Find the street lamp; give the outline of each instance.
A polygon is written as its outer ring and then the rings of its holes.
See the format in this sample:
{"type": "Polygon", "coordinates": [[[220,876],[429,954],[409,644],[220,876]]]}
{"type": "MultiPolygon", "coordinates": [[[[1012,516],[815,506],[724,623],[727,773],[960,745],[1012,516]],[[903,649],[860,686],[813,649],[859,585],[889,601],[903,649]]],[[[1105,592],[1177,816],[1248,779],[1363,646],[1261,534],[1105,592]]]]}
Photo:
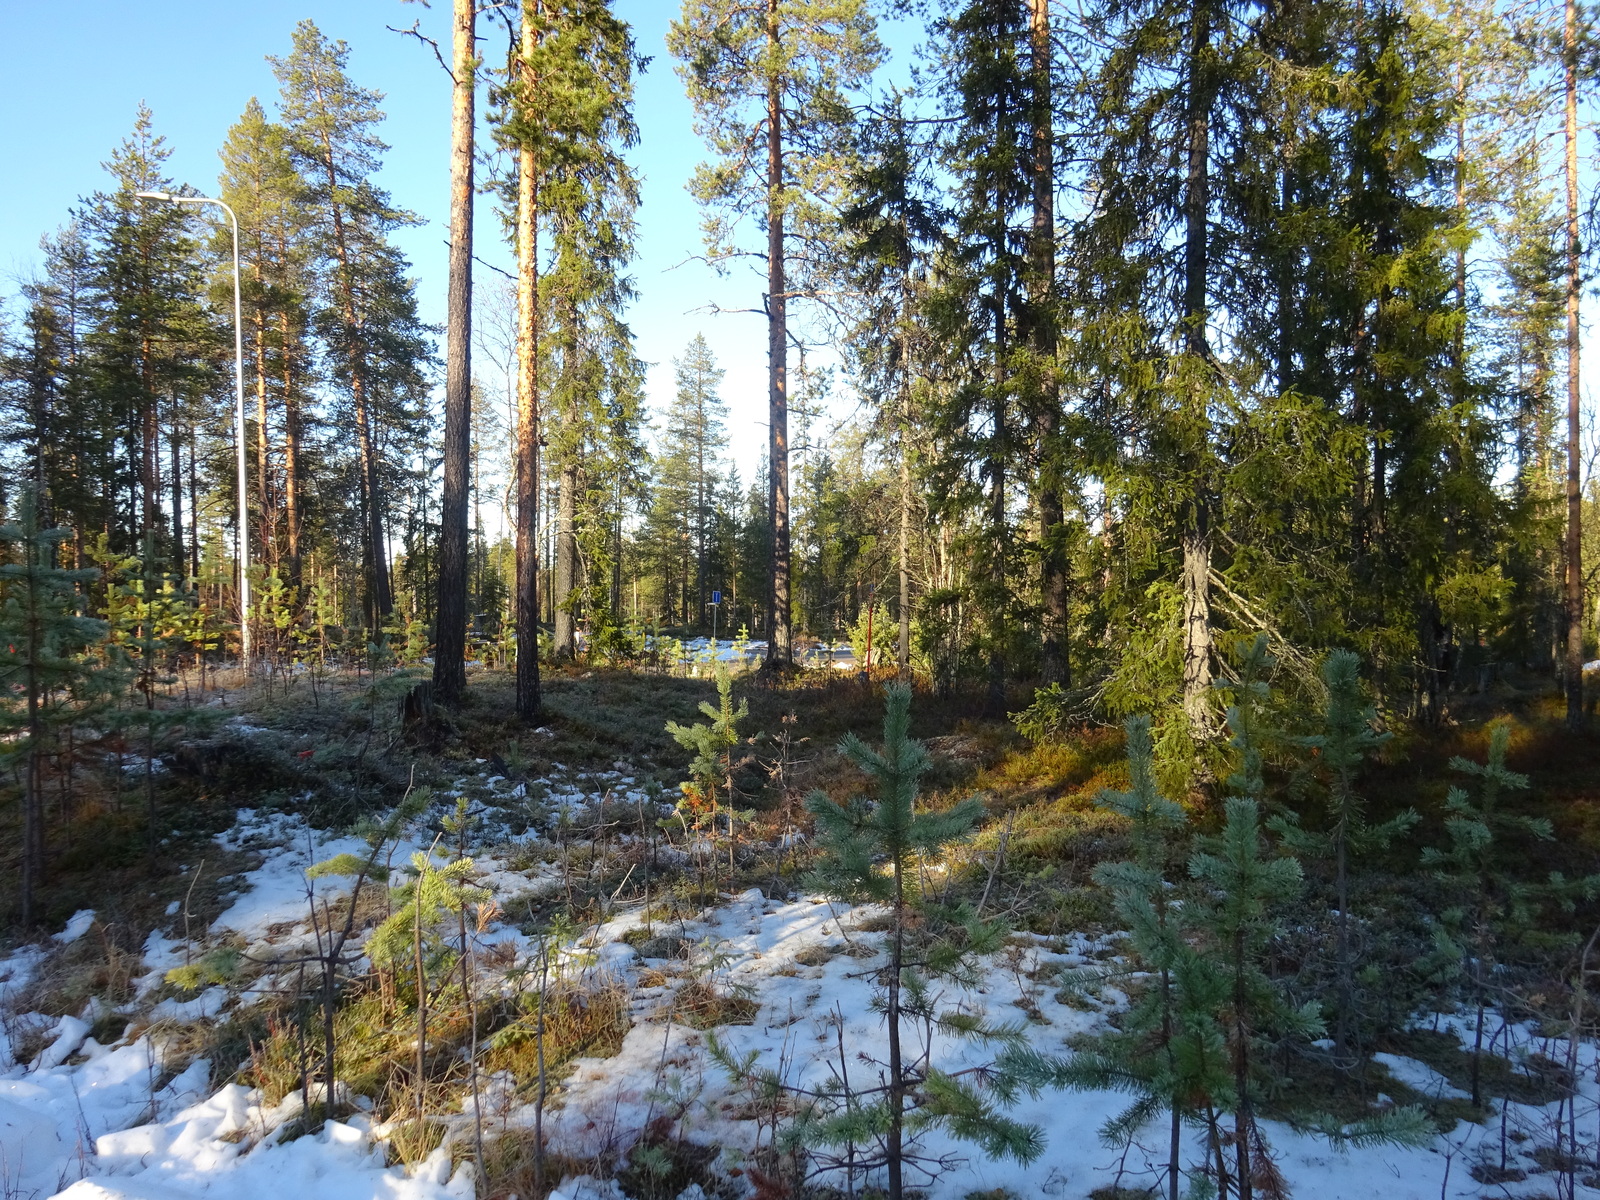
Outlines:
{"type": "Polygon", "coordinates": [[[233,273],[236,373],[235,429],[238,503],[237,520],[237,551],[241,624],[241,661],[247,676],[251,665],[249,549],[247,489],[247,461],[242,344],[242,317],[240,285],[238,221],[230,205],[219,199],[157,191],[142,191],[135,194],[141,199],[198,205],[215,204],[226,212],[231,222],[233,242],[233,273]]]}

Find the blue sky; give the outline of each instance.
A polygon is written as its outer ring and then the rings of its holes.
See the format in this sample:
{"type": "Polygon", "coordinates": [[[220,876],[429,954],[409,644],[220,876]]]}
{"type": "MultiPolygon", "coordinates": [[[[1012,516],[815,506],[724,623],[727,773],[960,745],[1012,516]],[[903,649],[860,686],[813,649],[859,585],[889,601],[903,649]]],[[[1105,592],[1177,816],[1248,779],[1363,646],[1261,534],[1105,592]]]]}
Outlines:
{"type": "MultiPolygon", "coordinates": [[[[168,139],[173,177],[207,191],[215,187],[218,147],[253,94],[271,111],[277,88],[265,55],[288,53],[291,29],[303,17],[313,18],[327,35],[350,43],[350,72],[361,84],[385,92],[387,158],[381,179],[397,201],[428,221],[396,236],[414,265],[424,319],[442,324],[444,308],[449,82],[426,48],[385,28],[421,20],[424,29],[448,44],[448,2],[437,0],[432,8],[391,0],[255,0],[223,6],[173,0],[81,0],[30,4],[7,0],[0,6],[0,152],[8,180],[0,195],[0,295],[14,295],[17,281],[39,267],[39,236],[60,226],[77,200],[106,185],[102,164],[130,129],[141,99],[153,108],[156,130],[168,139]]],[[[640,50],[654,60],[638,84],[636,113],[642,139],[631,157],[644,180],[635,276],[640,297],[630,314],[640,356],[653,365],[648,382],[652,405],[660,406],[671,389],[671,359],[701,330],[727,371],[723,393],[731,406],[727,443],[745,481],[751,480],[765,447],[765,330],[760,316],[693,312],[713,302],[729,309],[758,306],[763,281],[746,267],[721,278],[691,258],[699,250],[699,212],[683,186],[705,151],[692,130],[692,114],[663,43],[677,0],[617,0],[616,11],[633,25],[640,50]]],[[[491,262],[510,263],[490,200],[479,198],[477,251],[491,262]]],[[[493,286],[499,277],[479,269],[479,286],[493,286]]],[[[488,42],[485,53],[498,56],[499,43],[488,42]]]]}

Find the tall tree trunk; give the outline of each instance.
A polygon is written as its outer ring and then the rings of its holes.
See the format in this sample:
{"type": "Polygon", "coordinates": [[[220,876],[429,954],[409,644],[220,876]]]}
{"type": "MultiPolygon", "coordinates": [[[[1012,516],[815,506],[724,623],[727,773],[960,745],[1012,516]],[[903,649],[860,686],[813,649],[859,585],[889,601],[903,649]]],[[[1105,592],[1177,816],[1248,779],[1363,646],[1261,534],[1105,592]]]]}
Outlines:
{"type": "MultiPolygon", "coordinates": [[[[365,562],[368,590],[366,608],[370,631],[377,636],[393,608],[393,596],[388,566],[377,470],[377,456],[366,390],[364,333],[356,304],[354,283],[341,203],[334,199],[329,205],[334,234],[335,253],[339,267],[339,302],[348,346],[351,396],[355,415],[361,477],[360,488],[366,546],[365,562]]],[[[325,133],[322,139],[323,161],[330,197],[338,197],[340,186],[331,138],[325,133]]],[[[319,86],[317,94],[319,102],[326,102],[319,86]]]]}
{"type": "Polygon", "coordinates": [[[300,457],[300,424],[290,317],[286,310],[279,315],[282,338],[285,442],[284,471],[285,540],[290,585],[299,588],[302,579],[301,566],[299,485],[300,457]]]}
{"type": "Polygon", "coordinates": [[[171,518],[174,542],[173,559],[180,582],[186,566],[183,513],[183,478],[181,470],[181,426],[175,410],[172,414],[169,439],[171,468],[170,481],[172,508],[171,518]]]}
{"type": "Polygon", "coordinates": [[[568,447],[560,470],[556,539],[556,565],[554,587],[555,604],[553,654],[560,659],[572,659],[577,653],[575,614],[573,608],[577,579],[576,517],[577,513],[576,495],[579,482],[579,472],[575,448],[568,447]]]}
{"type": "Polygon", "coordinates": [[[1577,120],[1577,74],[1578,46],[1576,0],[1565,0],[1564,62],[1565,108],[1565,172],[1567,223],[1566,253],[1567,257],[1566,322],[1567,357],[1567,519],[1565,557],[1565,599],[1567,634],[1565,661],[1566,723],[1574,730],[1583,724],[1583,621],[1582,536],[1579,306],[1581,283],[1578,201],[1577,120]]]}
{"type": "MultiPolygon", "coordinates": [[[[188,482],[190,533],[188,549],[190,558],[190,577],[198,580],[200,560],[200,525],[198,503],[198,484],[196,432],[192,422],[187,426],[188,454],[188,482]]],[[[76,565],[81,566],[81,559],[76,565]]]]}
{"type": "Polygon", "coordinates": [[[441,507],[433,681],[436,699],[445,705],[459,706],[465,690],[467,556],[471,426],[471,332],[475,68],[475,0],[453,0],[453,79],[450,175],[451,203],[447,330],[443,491],[441,507]]]}
{"type": "MultiPolygon", "coordinates": [[[[767,84],[767,167],[769,371],[769,520],[772,561],[767,613],[768,645],[765,666],[770,669],[785,669],[793,663],[791,632],[787,361],[787,337],[785,237],[785,215],[783,207],[783,113],[781,80],[775,69],[767,84]]],[[[767,0],[768,45],[776,53],[780,40],[778,0],[767,0]]]]}
{"type": "MultiPolygon", "coordinates": [[[[264,562],[275,566],[277,562],[277,543],[274,534],[274,497],[270,482],[270,447],[268,425],[268,398],[265,329],[265,315],[262,304],[257,303],[254,312],[256,371],[257,431],[256,435],[257,485],[260,496],[260,543],[264,562]]],[[[258,287],[261,283],[260,253],[258,248],[256,272],[258,287]]]]}
{"type": "Polygon", "coordinates": [[[1208,305],[1208,259],[1210,68],[1210,12],[1206,4],[1195,5],[1187,70],[1187,164],[1184,194],[1185,238],[1183,307],[1185,349],[1191,360],[1185,367],[1193,422],[1200,430],[1200,444],[1192,447],[1192,492],[1187,498],[1181,535],[1182,557],[1181,582],[1183,618],[1183,707],[1191,735],[1198,740],[1212,733],[1212,636],[1209,605],[1211,550],[1209,498],[1203,477],[1208,438],[1203,410],[1207,400],[1196,384],[1197,373],[1211,360],[1206,333],[1208,305]]]}
{"type": "MultiPolygon", "coordinates": [[[[1456,108],[1453,184],[1455,216],[1459,226],[1466,228],[1466,82],[1463,58],[1467,38],[1460,0],[1452,4],[1451,25],[1456,41],[1453,88],[1456,108]]],[[[1452,334],[1451,355],[1452,377],[1452,397],[1457,406],[1465,401],[1465,332],[1467,317],[1467,267],[1465,242],[1458,242],[1454,255],[1454,298],[1457,322],[1452,334]]]]}
{"type": "Polygon", "coordinates": [[[1039,459],[1038,513],[1041,527],[1042,661],[1044,683],[1071,684],[1068,590],[1069,583],[1063,536],[1064,510],[1059,449],[1054,445],[1059,424],[1059,384],[1055,368],[1057,341],[1055,315],[1052,305],[1055,263],[1053,95],[1051,67],[1052,51],[1049,0],[1030,0],[1032,138],[1030,171],[1032,178],[1032,220],[1030,242],[1030,303],[1034,350],[1040,373],[1038,403],[1039,459]]]}
{"type": "Polygon", "coordinates": [[[696,544],[697,606],[695,620],[696,625],[704,624],[708,598],[708,582],[706,538],[707,513],[706,502],[705,447],[705,426],[702,402],[697,424],[696,437],[696,544]]]}
{"type": "MultiPolygon", "coordinates": [[[[910,635],[911,613],[910,580],[911,486],[909,467],[910,405],[910,387],[908,380],[902,383],[900,421],[898,588],[898,622],[897,663],[900,680],[910,682],[910,635]]],[[[902,337],[902,363],[905,363],[904,342],[902,337]]]]}
{"type": "MultiPolygon", "coordinates": [[[[989,638],[989,668],[986,715],[1003,718],[1006,710],[1007,642],[1010,627],[1007,564],[1008,525],[1006,499],[1007,411],[1008,378],[1006,373],[1008,290],[1005,274],[997,272],[996,293],[993,299],[994,339],[991,388],[993,430],[986,469],[989,476],[988,591],[985,604],[989,638]]],[[[993,253],[997,262],[1004,262],[1007,232],[1003,208],[996,203],[993,253]]]]}

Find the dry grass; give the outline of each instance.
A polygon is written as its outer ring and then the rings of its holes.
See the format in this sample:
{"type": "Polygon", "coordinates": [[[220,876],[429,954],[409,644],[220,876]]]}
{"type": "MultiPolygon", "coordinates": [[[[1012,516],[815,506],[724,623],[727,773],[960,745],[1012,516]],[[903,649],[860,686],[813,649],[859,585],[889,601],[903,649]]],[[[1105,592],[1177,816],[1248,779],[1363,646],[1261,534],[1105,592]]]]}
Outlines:
{"type": "Polygon", "coordinates": [[[10,1005],[18,1012],[38,1012],[55,1017],[79,1014],[92,999],[102,1001],[107,1008],[121,1005],[133,997],[133,980],[142,970],[142,953],[128,945],[131,940],[123,931],[96,920],[82,937],[49,953],[39,965],[29,985],[10,1005]]]}
{"type": "MultiPolygon", "coordinates": [[[[591,989],[572,983],[557,983],[548,990],[543,1007],[543,1052],[547,1076],[556,1077],[569,1062],[578,1057],[611,1057],[618,1052],[631,1025],[628,990],[619,983],[613,982],[591,989]]],[[[489,1036],[482,1071],[510,1071],[523,1086],[537,1086],[540,1015],[537,993],[523,995],[512,1017],[489,1036]]]]}
{"type": "Polygon", "coordinates": [[[696,979],[688,982],[678,991],[674,999],[673,1015],[675,1020],[698,1030],[707,1030],[729,1025],[748,1025],[753,1023],[760,1004],[748,997],[720,990],[708,981],[696,979]]]}

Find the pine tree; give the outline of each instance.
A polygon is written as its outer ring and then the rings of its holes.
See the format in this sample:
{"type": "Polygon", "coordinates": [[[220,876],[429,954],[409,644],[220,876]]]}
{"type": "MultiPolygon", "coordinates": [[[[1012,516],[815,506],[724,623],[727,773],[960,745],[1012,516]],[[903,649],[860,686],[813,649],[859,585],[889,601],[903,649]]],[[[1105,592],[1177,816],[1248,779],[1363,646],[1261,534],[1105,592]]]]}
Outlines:
{"type": "Polygon", "coordinates": [[[303,183],[293,167],[285,128],[269,121],[260,103],[253,98],[229,133],[222,150],[221,197],[232,206],[240,221],[244,342],[256,405],[255,483],[261,502],[260,544],[264,560],[271,565],[284,564],[289,585],[299,586],[305,481],[303,448],[312,375],[308,339],[309,265],[303,183]],[[281,471],[276,464],[273,443],[275,430],[281,430],[281,471]]]}
{"type": "MultiPolygon", "coordinates": [[[[908,928],[916,903],[913,863],[919,855],[938,854],[969,833],[983,816],[982,802],[970,798],[942,812],[916,812],[919,781],[932,764],[925,746],[909,737],[911,689],[897,683],[887,688],[883,749],[873,750],[851,733],[840,744],[840,752],[873,781],[876,798],[859,797],[840,805],[818,790],[807,799],[807,807],[817,822],[817,840],[825,855],[813,881],[820,890],[849,900],[881,903],[889,907],[888,958],[881,986],[889,1046],[883,1086],[870,1104],[847,1097],[841,1113],[813,1115],[795,1130],[800,1142],[834,1146],[880,1138],[890,1200],[902,1200],[905,1166],[915,1155],[910,1139],[919,1129],[944,1128],[954,1136],[979,1143],[990,1154],[1030,1162],[1044,1150],[1041,1130],[1006,1119],[992,1101],[966,1082],[939,1071],[928,1060],[927,1040],[921,1053],[908,1049],[905,1026],[914,1021],[935,1022],[927,980],[940,975],[977,981],[973,956],[997,948],[1000,929],[969,912],[960,913],[960,941],[910,942],[908,928]]],[[[1024,1065],[1003,1053],[990,1084],[1003,1101],[1047,1071],[1031,1058],[1024,1065]]],[[[942,1013],[937,1022],[948,1032],[1016,1044],[1018,1031],[942,1013]]]]}
{"type": "Polygon", "coordinates": [[[667,41],[696,110],[697,128],[718,158],[699,167],[691,187],[699,201],[714,213],[706,227],[711,256],[721,262],[736,254],[737,225],[746,213],[757,213],[765,232],[766,300],[769,358],[769,492],[770,576],[767,603],[768,666],[783,670],[793,663],[791,632],[788,409],[788,303],[812,286],[803,269],[794,277],[789,269],[797,247],[822,237],[827,228],[824,210],[843,181],[839,166],[840,134],[851,121],[846,94],[869,76],[882,55],[866,0],[684,0],[681,18],[673,23],[667,41]]]}
{"type": "Polygon", "coordinates": [[[393,609],[393,587],[387,553],[388,515],[407,453],[417,445],[423,425],[424,369],[432,359],[425,328],[418,319],[409,265],[388,238],[394,228],[417,223],[418,217],[396,207],[374,181],[386,147],[377,134],[382,95],[358,85],[348,75],[348,46],[329,41],[309,19],[296,26],[290,55],[270,59],[280,87],[280,117],[287,132],[289,152],[304,185],[303,203],[315,255],[317,305],[314,318],[341,399],[349,407],[335,417],[348,422],[356,438],[357,536],[362,547],[367,625],[375,636],[393,609]]]}
{"type": "Polygon", "coordinates": [[[1567,410],[1566,433],[1567,465],[1565,489],[1567,516],[1564,549],[1566,647],[1563,669],[1566,697],[1566,725],[1577,731],[1583,726],[1585,581],[1583,566],[1583,531],[1580,369],[1580,305],[1582,290],[1582,244],[1580,239],[1578,142],[1579,68],[1581,55],[1578,0],[1564,0],[1562,47],[1564,118],[1564,144],[1563,169],[1565,200],[1567,410]]]}
{"type": "Polygon", "coordinates": [[[70,537],[70,530],[41,528],[36,490],[30,487],[18,495],[14,521],[0,526],[0,541],[11,545],[19,561],[0,563],[0,727],[14,738],[4,757],[22,763],[23,803],[22,867],[20,885],[21,925],[30,929],[36,918],[37,893],[44,877],[46,841],[44,793],[44,764],[58,730],[72,719],[74,707],[94,674],[101,672],[84,652],[106,634],[106,624],[81,615],[81,587],[99,575],[94,569],[71,570],[55,565],[59,546],[70,537]]]}
{"type": "Polygon", "coordinates": [[[1412,808],[1376,825],[1366,819],[1365,802],[1355,787],[1363,763],[1392,736],[1377,729],[1377,714],[1362,693],[1359,656],[1345,649],[1330,652],[1320,671],[1328,696],[1320,732],[1297,740],[1312,753],[1315,771],[1325,778],[1326,829],[1316,832],[1304,829],[1293,815],[1268,821],[1270,826],[1294,852],[1311,861],[1332,861],[1337,927],[1334,1041],[1336,1053],[1350,1063],[1352,1024],[1355,1019],[1355,952],[1351,937],[1350,857],[1384,847],[1414,827],[1420,817],[1412,808]]]}
{"type": "MultiPolygon", "coordinates": [[[[1251,1200],[1258,1186],[1265,1196],[1277,1196],[1285,1189],[1255,1115],[1261,1090],[1259,1044],[1270,1033],[1307,1039],[1322,1032],[1321,1015],[1315,1000],[1297,1009],[1288,1006],[1278,985],[1265,973],[1264,964],[1268,944],[1279,928],[1278,910],[1302,890],[1300,861],[1292,857],[1268,857],[1263,844],[1260,808],[1264,797],[1262,708],[1269,693],[1266,677],[1273,664],[1262,635],[1241,646],[1238,676],[1227,684],[1235,698],[1226,711],[1237,768],[1229,778],[1222,833],[1203,839],[1189,861],[1189,874],[1203,892],[1192,924],[1222,983],[1216,1015],[1226,1046],[1232,1074],[1234,1177],[1238,1200],[1251,1200]]],[[[1215,1144],[1220,1192],[1227,1195],[1222,1145],[1215,1144]]]]}
{"type": "Polygon", "coordinates": [[[454,0],[452,28],[452,111],[450,165],[450,226],[443,482],[441,501],[438,581],[433,684],[437,700],[452,707],[461,704],[465,689],[466,634],[468,619],[468,531],[472,421],[471,323],[472,305],[475,111],[477,48],[475,44],[477,0],[454,0]]]}
{"type": "MultiPolygon", "coordinates": [[[[1126,1147],[1150,1118],[1163,1109],[1169,1113],[1166,1190],[1169,1200],[1178,1200],[1182,1180],[1181,1133],[1185,1121],[1211,1121],[1211,1098],[1229,1095],[1232,1086],[1222,1032],[1215,1018],[1225,990],[1211,961],[1188,943],[1181,911],[1174,905],[1165,867],[1189,821],[1181,806],[1161,794],[1156,781],[1150,719],[1141,716],[1126,723],[1130,787],[1126,792],[1103,791],[1096,804],[1127,818],[1135,856],[1132,861],[1103,864],[1095,869],[1095,881],[1112,893],[1120,927],[1129,929],[1138,967],[1155,974],[1159,986],[1145,991],[1116,1031],[1098,1038],[1092,1048],[1074,1055],[1057,1081],[1066,1087],[1127,1091],[1137,1097],[1127,1110],[1107,1120],[1100,1133],[1104,1143],[1126,1147]]],[[[1107,976],[1079,972],[1064,980],[1068,990],[1107,976]]]]}
{"type": "Polygon", "coordinates": [[[1494,1002],[1493,979],[1502,951],[1528,929],[1547,890],[1527,882],[1512,866],[1507,854],[1513,840],[1551,841],[1555,835],[1550,821],[1505,810],[1505,794],[1528,789],[1528,777],[1505,766],[1511,727],[1503,721],[1492,726],[1487,761],[1481,764],[1458,756],[1451,759],[1451,769],[1480,781],[1477,795],[1452,785],[1445,801],[1447,846],[1423,848],[1422,860],[1451,891],[1455,902],[1445,909],[1435,936],[1439,951],[1459,964],[1474,1014],[1474,1038],[1471,1059],[1470,1088],[1473,1105],[1484,1104],[1481,1075],[1485,1013],[1494,1002]]]}
{"type": "MultiPolygon", "coordinates": [[[[1277,1176],[1254,1111],[1260,1093],[1258,1041],[1270,1028],[1307,1037],[1321,1032],[1321,1020],[1315,1001],[1300,1010],[1290,1009],[1262,968],[1265,948],[1277,925],[1273,909],[1296,896],[1301,886],[1300,865],[1294,858],[1269,859],[1263,854],[1258,800],[1246,780],[1243,794],[1227,798],[1223,833],[1207,840],[1190,861],[1190,875],[1212,891],[1211,904],[1199,920],[1217,959],[1225,989],[1221,996],[1220,1016],[1233,1076],[1235,1179],[1239,1200],[1250,1200],[1256,1187],[1277,1176]]],[[[1237,739],[1242,725],[1234,724],[1237,739]]]]}
{"type": "Polygon", "coordinates": [[[515,445],[512,469],[515,493],[515,538],[514,622],[518,651],[516,665],[516,712],[522,722],[532,724],[542,711],[542,688],[538,663],[539,555],[537,546],[540,458],[540,382],[538,257],[542,114],[549,100],[541,93],[538,54],[543,29],[539,0],[522,0],[518,14],[518,36],[507,52],[505,109],[496,125],[496,136],[516,152],[516,184],[513,237],[517,259],[515,353],[516,362],[515,445]]]}

